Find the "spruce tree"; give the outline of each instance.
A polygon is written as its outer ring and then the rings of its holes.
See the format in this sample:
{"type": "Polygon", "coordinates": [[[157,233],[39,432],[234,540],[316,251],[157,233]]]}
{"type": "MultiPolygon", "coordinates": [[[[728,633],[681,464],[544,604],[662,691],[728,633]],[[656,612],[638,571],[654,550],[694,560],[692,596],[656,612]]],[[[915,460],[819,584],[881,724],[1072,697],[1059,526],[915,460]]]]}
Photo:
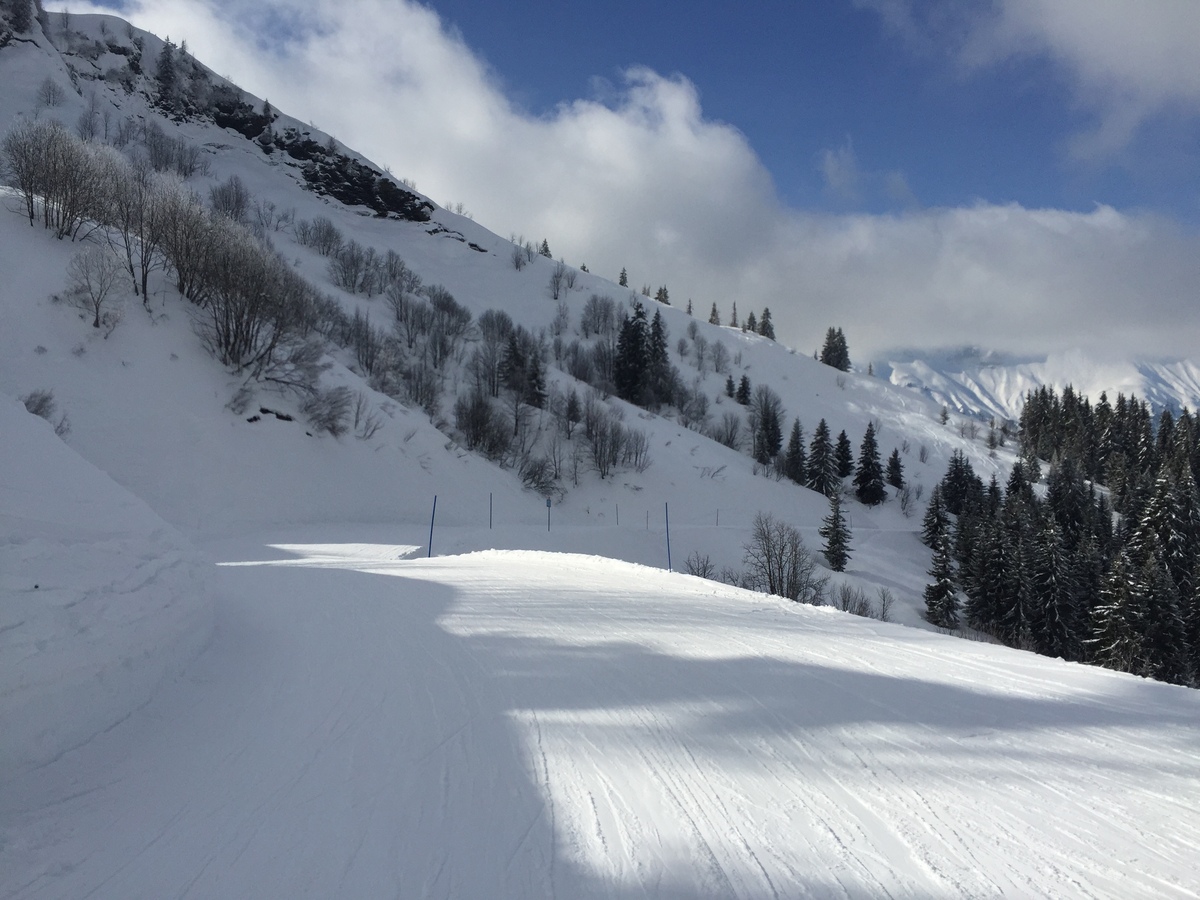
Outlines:
{"type": "Polygon", "coordinates": [[[1146,585],[1140,579],[1140,573],[1125,551],[1120,550],[1101,588],[1100,600],[1093,614],[1091,637],[1085,640],[1090,660],[1111,669],[1144,675],[1146,669],[1144,647],[1146,585]]]}
{"type": "Polygon", "coordinates": [[[530,355],[527,368],[525,394],[526,402],[535,408],[544,409],[546,404],[547,394],[545,375],[539,353],[535,352],[530,355]]]}
{"type": "Polygon", "coordinates": [[[943,536],[935,546],[931,568],[928,573],[933,581],[925,587],[924,594],[928,621],[938,627],[947,628],[955,628],[958,624],[958,603],[953,576],[949,536],[943,536]]]}
{"type": "Polygon", "coordinates": [[[943,538],[949,534],[950,526],[950,519],[945,507],[940,486],[935,486],[931,492],[923,520],[921,539],[926,546],[933,548],[937,546],[943,538]]]}
{"type": "Polygon", "coordinates": [[[176,90],[177,75],[174,58],[175,45],[168,40],[164,44],[157,61],[156,72],[155,76],[158,88],[158,99],[161,104],[168,105],[173,101],[176,90]]]}
{"type": "Polygon", "coordinates": [[[851,534],[842,509],[841,492],[836,490],[829,498],[830,510],[817,534],[825,540],[823,554],[831,569],[836,572],[844,571],[851,554],[850,540],[851,534]]]}
{"type": "Polygon", "coordinates": [[[693,306],[691,298],[689,298],[686,307],[686,311],[687,315],[692,316],[693,314],[693,306]]]}
{"type": "Polygon", "coordinates": [[[734,328],[739,327],[736,301],[733,303],[730,317],[729,326],[734,328]]]}
{"type": "Polygon", "coordinates": [[[825,419],[820,419],[810,444],[807,471],[807,486],[828,497],[840,489],[840,484],[829,427],[825,419]]]}
{"type": "Polygon", "coordinates": [[[1025,623],[1035,651],[1041,654],[1075,660],[1080,658],[1083,634],[1077,603],[1077,592],[1061,532],[1054,517],[1047,514],[1035,539],[1028,574],[1029,600],[1025,613],[1025,623]]]}
{"type": "Polygon", "coordinates": [[[659,287],[655,295],[655,301],[665,305],[670,305],[669,298],[668,288],[664,285],[659,287]]]}
{"type": "Polygon", "coordinates": [[[623,267],[620,272],[619,276],[618,285],[624,287],[628,287],[628,278],[626,269],[623,267]]]}
{"type": "Polygon", "coordinates": [[[715,325],[720,325],[720,318],[716,303],[714,301],[708,320],[709,323],[715,325]]]}
{"type": "Polygon", "coordinates": [[[548,241],[544,238],[538,251],[541,256],[548,258],[552,258],[552,254],[548,245],[548,241]]]}
{"type": "Polygon", "coordinates": [[[902,490],[905,484],[903,476],[903,467],[898,448],[894,448],[888,460],[887,466],[886,479],[887,483],[898,490],[902,490]]]}
{"type": "Polygon", "coordinates": [[[850,358],[844,334],[841,328],[830,327],[827,332],[824,343],[819,356],[820,362],[842,371],[848,371],[850,367],[850,358]]]}
{"type": "Polygon", "coordinates": [[[839,434],[836,442],[834,456],[838,478],[846,478],[854,473],[853,451],[851,443],[845,431],[843,429],[839,434]]]}
{"type": "Polygon", "coordinates": [[[725,393],[730,398],[734,398],[737,390],[737,389],[731,373],[727,375],[725,387],[725,393]]]}
{"type": "Polygon", "coordinates": [[[752,310],[748,316],[743,327],[743,331],[747,331],[751,333],[757,333],[758,326],[754,312],[752,310]]]}
{"type": "Polygon", "coordinates": [[[668,404],[674,402],[674,371],[670,363],[668,346],[669,336],[665,325],[662,320],[660,311],[656,310],[649,330],[648,359],[648,369],[649,387],[655,403],[668,404]]]}
{"type": "Polygon", "coordinates": [[[773,325],[769,308],[765,307],[758,325],[758,333],[763,336],[775,341],[775,331],[773,325]]]}
{"type": "Polygon", "coordinates": [[[748,376],[743,374],[740,380],[735,397],[736,402],[744,406],[749,404],[751,397],[751,384],[748,376]]]}
{"type": "Polygon", "coordinates": [[[640,301],[635,303],[632,317],[625,320],[618,338],[616,355],[613,370],[613,380],[619,397],[637,405],[643,405],[648,386],[649,358],[649,337],[645,309],[640,301]]]}
{"type": "Polygon", "coordinates": [[[803,440],[803,432],[798,417],[794,421],[789,439],[785,457],[784,471],[788,478],[798,484],[805,484],[807,472],[807,460],[803,440]]]}
{"type": "Polygon", "coordinates": [[[874,506],[884,502],[886,495],[883,470],[878,450],[873,423],[868,424],[860,449],[857,471],[854,478],[857,499],[865,505],[874,506]]]}

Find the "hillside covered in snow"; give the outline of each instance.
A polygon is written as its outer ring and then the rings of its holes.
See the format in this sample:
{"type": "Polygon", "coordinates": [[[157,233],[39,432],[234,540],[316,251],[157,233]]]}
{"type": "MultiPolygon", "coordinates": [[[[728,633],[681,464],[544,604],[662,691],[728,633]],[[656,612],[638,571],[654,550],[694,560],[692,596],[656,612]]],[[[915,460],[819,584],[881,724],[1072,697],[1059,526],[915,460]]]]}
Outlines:
{"type": "MultiPolygon", "coordinates": [[[[0,791],[0,894],[13,897],[256,896],[1196,896],[1197,692],[938,632],[924,615],[931,554],[919,537],[927,498],[955,458],[1004,483],[1016,449],[940,413],[946,399],[826,365],[700,307],[691,312],[537,251],[554,240],[505,239],[446,209],[318,130],[227,83],[182,50],[110,16],[54,16],[0,39],[0,134],[34,136],[112,186],[103,222],[58,185],[27,192],[12,170],[0,201],[0,791]],[[811,452],[820,422],[859,452],[866,433],[902,465],[904,487],[882,486],[884,502],[859,503],[851,476],[835,478],[850,531],[849,563],[839,572],[820,553],[831,499],[787,472],[789,435],[811,452]],[[773,597],[753,540],[763,518],[794,530],[810,551],[808,594],[773,597]],[[646,344],[638,358],[626,331],[644,313],[646,344]]],[[[754,298],[737,298],[743,317],[767,312],[754,298]]]]}

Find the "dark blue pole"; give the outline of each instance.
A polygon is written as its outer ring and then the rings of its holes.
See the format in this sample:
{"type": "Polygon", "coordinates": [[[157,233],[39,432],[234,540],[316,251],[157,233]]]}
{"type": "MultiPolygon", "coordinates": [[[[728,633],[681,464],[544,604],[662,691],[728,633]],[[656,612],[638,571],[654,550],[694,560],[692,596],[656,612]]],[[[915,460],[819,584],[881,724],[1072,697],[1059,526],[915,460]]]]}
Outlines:
{"type": "Polygon", "coordinates": [[[431,557],[432,553],[432,542],[434,527],[434,522],[436,514],[437,495],[434,495],[433,508],[431,518],[429,541],[427,557],[431,557]]]}
{"type": "Polygon", "coordinates": [[[666,527],[666,536],[668,560],[668,572],[673,571],[671,557],[670,533],[669,528],[669,504],[665,503],[664,504],[666,527]]]}

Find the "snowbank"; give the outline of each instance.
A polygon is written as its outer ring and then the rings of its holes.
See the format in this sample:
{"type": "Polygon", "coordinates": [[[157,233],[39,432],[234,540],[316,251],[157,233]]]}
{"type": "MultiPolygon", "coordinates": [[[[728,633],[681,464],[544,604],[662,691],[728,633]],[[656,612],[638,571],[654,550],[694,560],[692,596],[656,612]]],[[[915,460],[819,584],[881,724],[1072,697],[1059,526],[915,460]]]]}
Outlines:
{"type": "Polygon", "coordinates": [[[0,770],[5,780],[51,760],[115,724],[150,699],[158,685],[181,670],[209,640],[212,619],[207,566],[185,540],[142,503],[65,445],[47,422],[26,412],[20,402],[0,397],[0,554],[0,770]]]}

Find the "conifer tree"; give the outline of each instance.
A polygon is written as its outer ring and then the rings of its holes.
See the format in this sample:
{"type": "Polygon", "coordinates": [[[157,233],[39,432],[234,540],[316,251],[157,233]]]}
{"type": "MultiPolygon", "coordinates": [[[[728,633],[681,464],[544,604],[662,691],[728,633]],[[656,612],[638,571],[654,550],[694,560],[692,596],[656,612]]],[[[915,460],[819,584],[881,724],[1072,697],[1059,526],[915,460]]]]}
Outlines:
{"type": "Polygon", "coordinates": [[[958,601],[954,584],[949,537],[944,535],[938,542],[934,549],[932,565],[928,573],[933,581],[925,587],[924,596],[927,611],[926,616],[928,621],[938,627],[947,628],[955,628],[958,624],[958,601]]]}
{"type": "Polygon", "coordinates": [[[840,484],[829,427],[825,419],[821,419],[816,427],[810,446],[808,461],[807,484],[811,489],[828,496],[839,490],[840,484]]]}
{"type": "Polygon", "coordinates": [[[860,449],[857,471],[854,478],[857,499],[865,505],[872,506],[882,503],[886,498],[883,468],[880,460],[873,422],[868,424],[860,449]]]}
{"type": "Polygon", "coordinates": [[[158,87],[158,99],[160,103],[169,104],[174,98],[176,88],[177,76],[174,55],[175,46],[168,39],[164,44],[157,60],[156,72],[155,76],[158,87]]]}
{"type": "Polygon", "coordinates": [[[841,328],[830,327],[827,332],[824,344],[821,350],[819,359],[822,363],[843,371],[850,371],[850,359],[845,337],[841,328]]]}
{"type": "Polygon", "coordinates": [[[729,326],[734,328],[739,327],[736,301],[734,301],[732,305],[732,309],[730,317],[729,326]]]}
{"type": "Polygon", "coordinates": [[[547,397],[545,375],[539,353],[535,352],[530,355],[526,376],[526,402],[530,405],[539,409],[545,408],[547,397]]]}
{"type": "Polygon", "coordinates": [[[798,484],[805,484],[807,472],[807,460],[803,440],[803,432],[798,418],[796,418],[792,427],[785,456],[784,471],[788,478],[798,484]]]}
{"type": "Polygon", "coordinates": [[[736,402],[744,406],[749,404],[751,397],[751,384],[748,376],[743,374],[740,380],[735,397],[736,402]]]}
{"type": "Polygon", "coordinates": [[[714,301],[708,320],[709,323],[715,325],[720,325],[720,319],[716,303],[714,301]]]}
{"type": "Polygon", "coordinates": [[[693,306],[691,298],[689,298],[687,304],[686,308],[686,312],[689,316],[693,316],[693,306]]]}
{"type": "Polygon", "coordinates": [[[748,316],[743,327],[743,331],[747,331],[751,333],[757,333],[758,326],[754,312],[752,310],[748,316]]]}
{"type": "Polygon", "coordinates": [[[648,359],[648,367],[649,387],[655,403],[670,404],[674,399],[674,370],[670,364],[668,347],[669,337],[666,327],[662,320],[660,311],[656,310],[649,330],[648,359]]]}
{"type": "Polygon", "coordinates": [[[1140,579],[1140,574],[1123,549],[1118,554],[1101,588],[1100,601],[1094,611],[1091,637],[1086,640],[1091,660],[1110,669],[1143,674],[1146,667],[1143,643],[1145,617],[1145,586],[1140,579]]]}
{"type": "Polygon", "coordinates": [[[765,307],[758,325],[758,333],[763,336],[775,341],[775,331],[773,325],[769,308],[765,307]]]}
{"type": "Polygon", "coordinates": [[[649,337],[645,309],[640,301],[635,303],[632,317],[625,320],[618,338],[616,356],[613,369],[613,377],[618,396],[631,403],[642,405],[645,399],[649,366],[649,337]]]}
{"type": "Polygon", "coordinates": [[[905,484],[903,476],[903,467],[898,448],[894,448],[888,460],[887,466],[886,479],[887,483],[898,490],[902,490],[905,484]]]}
{"type": "Polygon", "coordinates": [[[836,442],[834,455],[838,478],[847,478],[854,473],[853,448],[844,429],[839,434],[836,442]]]}
{"type": "Polygon", "coordinates": [[[733,379],[732,373],[727,375],[725,387],[725,393],[730,398],[734,398],[737,390],[737,388],[733,379]]]}
{"type": "Polygon", "coordinates": [[[665,305],[670,305],[669,300],[669,295],[667,287],[665,285],[659,287],[655,295],[655,301],[665,305]]]}
{"type": "Polygon", "coordinates": [[[940,486],[935,486],[931,492],[926,511],[923,520],[921,539],[926,546],[933,548],[937,546],[941,540],[949,534],[950,526],[950,519],[945,507],[940,486]]]}
{"type": "Polygon", "coordinates": [[[1076,588],[1059,527],[1053,516],[1048,515],[1043,518],[1042,526],[1033,547],[1028,575],[1029,593],[1028,604],[1025,610],[1025,625],[1036,652],[1044,655],[1061,657],[1068,660],[1078,659],[1081,652],[1081,625],[1077,603],[1076,588]]]}
{"type": "Polygon", "coordinates": [[[628,278],[626,269],[623,267],[619,274],[618,285],[624,287],[628,287],[628,278]]]}
{"type": "Polygon", "coordinates": [[[829,496],[830,510],[817,534],[825,540],[823,553],[831,569],[836,572],[844,571],[851,554],[850,540],[851,534],[842,509],[841,491],[835,491],[829,496]]]}
{"type": "Polygon", "coordinates": [[[548,245],[548,241],[544,238],[538,251],[541,256],[548,258],[552,258],[552,254],[548,245]]]}

